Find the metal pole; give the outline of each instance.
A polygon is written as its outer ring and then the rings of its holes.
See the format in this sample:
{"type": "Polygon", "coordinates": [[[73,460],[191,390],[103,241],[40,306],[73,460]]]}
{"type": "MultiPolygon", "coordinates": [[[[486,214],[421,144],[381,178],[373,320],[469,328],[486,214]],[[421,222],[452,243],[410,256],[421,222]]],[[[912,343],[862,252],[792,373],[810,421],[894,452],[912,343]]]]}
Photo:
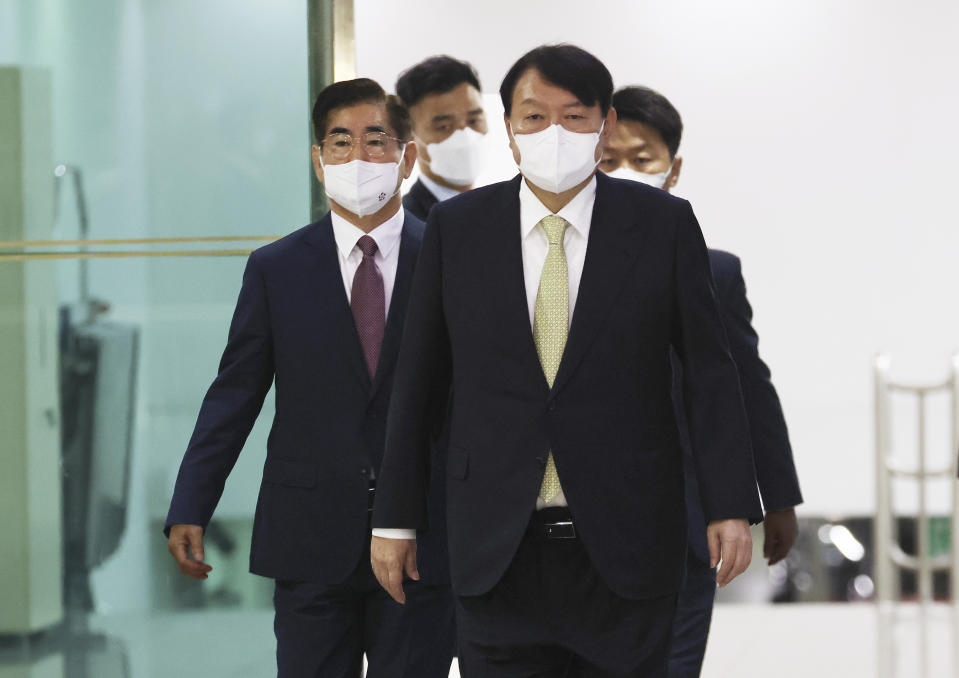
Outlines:
{"type": "MultiPolygon", "coordinates": [[[[952,512],[950,529],[952,558],[951,565],[951,593],[953,606],[959,611],[959,477],[959,423],[959,353],[952,358],[951,390],[952,394],[952,458],[951,462],[952,494],[952,512]]],[[[959,647],[959,643],[955,644],[959,647]]]]}
{"type": "Polygon", "coordinates": [[[348,80],[357,78],[355,39],[354,0],[333,0],[333,73],[334,81],[348,80]]]}
{"type": "Polygon", "coordinates": [[[887,381],[890,359],[885,355],[879,355],[875,362],[875,390],[876,500],[876,515],[874,523],[874,554],[877,600],[880,604],[893,601],[892,568],[890,545],[892,533],[890,485],[888,463],[889,430],[887,381]]]}
{"type": "Polygon", "coordinates": [[[953,675],[959,675],[959,478],[959,411],[959,354],[955,354],[952,360],[951,388],[952,400],[952,466],[951,470],[952,494],[952,510],[950,528],[951,552],[951,595],[952,599],[951,616],[953,635],[953,675]]]}
{"type": "Polygon", "coordinates": [[[932,599],[932,575],[930,558],[929,527],[927,503],[926,450],[926,390],[918,390],[918,478],[919,502],[917,522],[917,541],[919,616],[920,677],[924,678],[928,677],[928,626],[929,604],[932,599]]]}
{"type": "Polygon", "coordinates": [[[890,552],[892,535],[891,524],[891,503],[888,461],[888,398],[887,385],[890,360],[887,355],[878,355],[875,361],[874,370],[875,440],[876,458],[876,511],[874,523],[874,571],[877,606],[877,665],[879,678],[890,678],[893,674],[895,663],[892,615],[893,611],[892,561],[890,552]]]}
{"type": "MultiPolygon", "coordinates": [[[[333,0],[307,0],[308,56],[308,103],[309,139],[315,141],[312,126],[312,108],[319,92],[333,81],[334,67],[334,39],[333,0]]],[[[329,209],[324,189],[316,179],[311,158],[309,168],[311,195],[310,215],[313,222],[317,221],[323,217],[329,209]]],[[[344,0],[334,0],[338,3],[344,0]]]]}

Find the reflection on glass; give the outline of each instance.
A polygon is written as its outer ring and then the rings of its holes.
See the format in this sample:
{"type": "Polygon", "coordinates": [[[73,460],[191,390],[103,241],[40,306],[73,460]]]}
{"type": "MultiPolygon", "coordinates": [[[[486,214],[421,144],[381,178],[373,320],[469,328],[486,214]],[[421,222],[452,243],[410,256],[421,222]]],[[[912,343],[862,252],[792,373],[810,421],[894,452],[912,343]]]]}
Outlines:
{"type": "Polygon", "coordinates": [[[163,675],[260,676],[274,673],[271,584],[247,573],[249,536],[272,399],[235,470],[207,538],[218,573],[202,586],[176,574],[161,531],[173,478],[226,335],[247,252],[309,220],[307,32],[305,3],[289,0],[267,3],[155,3],[144,0],[52,0],[40,3],[14,0],[3,5],[0,21],[13,21],[13,41],[0,29],[0,62],[45,82],[48,104],[22,110],[0,95],[0,131],[6,148],[24,147],[24,164],[3,168],[22,178],[16,185],[4,179],[0,194],[5,216],[10,205],[25,204],[16,223],[0,222],[0,393],[3,429],[0,509],[19,499],[38,520],[25,533],[25,557],[12,564],[5,549],[0,608],[11,611],[14,592],[35,611],[18,620],[0,611],[0,676],[113,677],[163,675]],[[32,575],[20,583],[7,568],[32,575]]]}

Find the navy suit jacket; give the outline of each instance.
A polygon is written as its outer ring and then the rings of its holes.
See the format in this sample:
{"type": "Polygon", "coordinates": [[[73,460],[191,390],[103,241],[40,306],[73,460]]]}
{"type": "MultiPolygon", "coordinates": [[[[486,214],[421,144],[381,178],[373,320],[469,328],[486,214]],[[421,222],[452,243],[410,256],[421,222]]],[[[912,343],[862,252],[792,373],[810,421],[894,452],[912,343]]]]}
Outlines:
{"type": "Polygon", "coordinates": [[[403,205],[406,210],[418,218],[425,222],[432,207],[439,202],[438,198],[418,179],[413,185],[403,199],[403,205]]]}
{"type": "MultiPolygon", "coordinates": [[[[208,525],[232,469],[274,380],[276,385],[276,406],[254,521],[250,568],[254,573],[273,578],[336,583],[345,579],[356,567],[369,537],[368,492],[371,470],[379,471],[394,369],[408,303],[413,272],[422,241],[424,224],[407,212],[401,236],[398,265],[377,372],[371,381],[345,292],[330,215],[250,254],[218,374],[202,402],[196,426],[180,467],[165,527],[177,524],[208,525]]],[[[433,534],[424,538],[422,575],[426,581],[443,577],[447,566],[443,546],[435,553],[433,534]]]]}
{"type": "MultiPolygon", "coordinates": [[[[730,253],[718,250],[709,250],[709,260],[716,290],[717,299],[733,357],[737,365],[748,419],[758,485],[765,511],[773,511],[791,508],[803,502],[785,420],[777,393],[771,381],[769,369],[759,356],[757,334],[751,324],[752,310],[748,301],[739,258],[730,253]]],[[[674,355],[674,400],[685,460],[687,509],[689,514],[689,546],[691,555],[703,563],[710,562],[706,535],[706,520],[703,511],[698,478],[685,418],[682,390],[682,366],[674,355]]]]}
{"type": "Polygon", "coordinates": [[[639,599],[677,592],[683,580],[687,536],[682,454],[671,396],[670,347],[675,347],[685,366],[684,393],[697,468],[703,479],[704,512],[710,519],[762,517],[739,382],[715,301],[705,244],[689,203],[657,189],[599,174],[584,269],[565,351],[553,387],[548,386],[538,358],[529,321],[520,240],[519,178],[476,189],[433,206],[414,280],[388,423],[387,447],[381,469],[373,524],[377,527],[424,527],[428,520],[430,414],[452,394],[448,459],[447,514],[452,583],[458,595],[480,595],[494,587],[512,560],[534,509],[548,453],[552,452],[577,529],[593,563],[610,588],[623,597],[639,599]]]}

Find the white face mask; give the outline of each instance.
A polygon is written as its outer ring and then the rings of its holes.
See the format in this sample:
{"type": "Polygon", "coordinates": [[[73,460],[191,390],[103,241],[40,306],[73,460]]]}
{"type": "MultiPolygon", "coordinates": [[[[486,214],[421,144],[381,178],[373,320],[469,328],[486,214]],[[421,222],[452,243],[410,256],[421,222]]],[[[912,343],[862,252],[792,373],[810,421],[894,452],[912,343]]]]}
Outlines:
{"type": "Polygon", "coordinates": [[[595,170],[599,161],[595,158],[601,132],[585,133],[571,132],[558,124],[554,124],[539,132],[528,134],[511,134],[520,152],[519,168],[524,177],[541,189],[553,193],[560,193],[570,189],[586,180],[595,170]]]}
{"type": "Polygon", "coordinates": [[[426,149],[430,159],[428,164],[432,172],[449,183],[458,186],[468,186],[473,185],[483,166],[485,135],[467,127],[455,131],[442,142],[426,144],[426,149]]]}
{"type": "Polygon", "coordinates": [[[613,171],[607,173],[608,176],[635,181],[659,188],[664,189],[667,180],[672,169],[672,164],[666,171],[653,174],[640,172],[628,167],[620,167],[613,171]]]}
{"type": "Polygon", "coordinates": [[[327,196],[345,209],[361,217],[376,213],[399,191],[399,173],[400,162],[391,162],[375,163],[357,159],[341,164],[325,165],[320,161],[324,171],[324,188],[327,196]]]}

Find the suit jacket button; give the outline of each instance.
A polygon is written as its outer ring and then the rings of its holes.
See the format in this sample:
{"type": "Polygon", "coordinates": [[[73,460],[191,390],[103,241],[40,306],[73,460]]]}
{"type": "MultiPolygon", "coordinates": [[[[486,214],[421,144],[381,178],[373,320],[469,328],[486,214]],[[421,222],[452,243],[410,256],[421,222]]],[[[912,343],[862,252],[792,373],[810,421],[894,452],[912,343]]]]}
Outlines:
{"type": "Polygon", "coordinates": [[[360,474],[365,476],[369,474],[369,470],[365,468],[363,468],[360,470],[360,474]]]}
{"type": "Polygon", "coordinates": [[[555,411],[556,407],[556,403],[555,401],[551,401],[548,406],[548,411],[552,412],[555,411]]]}

